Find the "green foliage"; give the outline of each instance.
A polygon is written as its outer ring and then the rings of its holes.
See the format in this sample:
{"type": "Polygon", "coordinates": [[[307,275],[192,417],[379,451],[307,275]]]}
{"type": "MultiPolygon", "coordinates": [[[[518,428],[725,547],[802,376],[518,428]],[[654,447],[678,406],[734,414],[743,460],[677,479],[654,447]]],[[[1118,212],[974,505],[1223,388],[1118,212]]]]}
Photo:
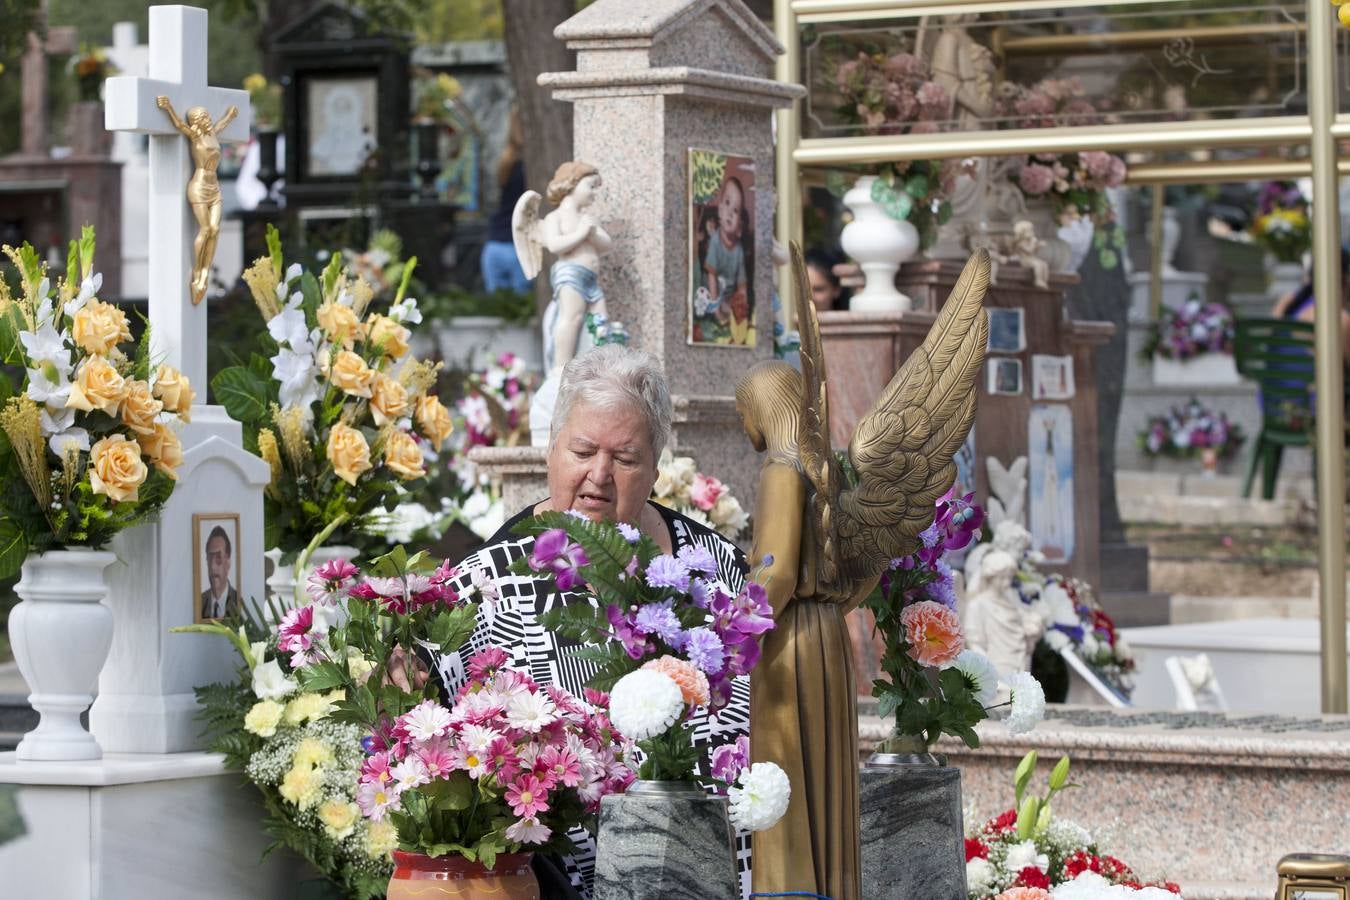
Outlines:
{"type": "Polygon", "coordinates": [[[259,428],[270,421],[270,404],[277,402],[278,387],[274,381],[260,377],[256,372],[241,366],[235,366],[220,372],[211,383],[213,395],[217,403],[224,407],[230,417],[244,424],[259,428]]]}
{"type": "Polygon", "coordinates": [[[693,746],[689,729],[683,728],[672,728],[660,735],[637,743],[646,755],[639,771],[639,778],[646,780],[675,781],[690,780],[689,776],[698,760],[698,750],[693,746]]]}
{"type": "Polygon", "coordinates": [[[537,314],[533,293],[518,293],[506,288],[489,293],[477,293],[452,285],[444,291],[419,297],[419,308],[427,320],[443,322],[452,318],[463,317],[499,317],[512,324],[523,324],[528,322],[537,314]]]}

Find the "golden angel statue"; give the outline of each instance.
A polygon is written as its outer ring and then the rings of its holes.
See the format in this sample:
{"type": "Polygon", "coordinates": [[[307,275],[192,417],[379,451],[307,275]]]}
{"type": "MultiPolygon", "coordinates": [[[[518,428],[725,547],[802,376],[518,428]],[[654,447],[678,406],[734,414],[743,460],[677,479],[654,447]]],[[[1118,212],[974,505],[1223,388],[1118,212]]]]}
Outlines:
{"type": "Polygon", "coordinates": [[[737,385],[735,403],[754,449],[768,454],[759,476],[751,566],[763,566],[777,627],[765,635],[761,659],[751,680],[751,759],[777,762],[788,774],[793,788],[789,811],[775,827],[754,835],[754,892],[811,892],[842,900],[858,900],[860,859],[856,690],[851,644],[844,617],[869,594],[891,559],[911,554],[934,516],[935,502],[955,481],[954,457],[971,427],[989,327],[982,306],[989,283],[989,258],[982,250],[971,258],[923,344],[903,365],[855,431],[847,453],[857,480],[850,482],[830,447],[822,343],[800,247],[791,247],[796,308],[801,336],[801,373],[781,361],[762,362],[749,370],[737,385]]]}
{"type": "Polygon", "coordinates": [[[214,124],[208,111],[197,105],[187,110],[186,121],[180,119],[167,96],[157,96],[157,105],[166,112],[175,128],[189,140],[195,170],[187,188],[187,198],[198,224],[198,232],[193,249],[193,271],[189,287],[193,304],[198,304],[205,297],[211,266],[219,236],[223,210],[223,202],[217,175],[221,152],[218,136],[238,114],[237,107],[230,105],[214,124]]]}

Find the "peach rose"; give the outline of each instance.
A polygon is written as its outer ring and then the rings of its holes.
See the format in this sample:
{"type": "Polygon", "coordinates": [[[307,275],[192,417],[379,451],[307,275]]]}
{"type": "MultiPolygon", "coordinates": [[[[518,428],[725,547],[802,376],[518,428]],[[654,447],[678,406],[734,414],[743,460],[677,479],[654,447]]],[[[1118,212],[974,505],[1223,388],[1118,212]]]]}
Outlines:
{"type": "Polygon", "coordinates": [[[74,315],[71,335],[76,344],[91,354],[106,355],[120,342],[130,340],[131,335],[125,313],[113,305],[93,298],[74,315]]]}
{"type": "Polygon", "coordinates": [[[408,341],[412,333],[407,328],[390,318],[379,314],[372,314],[367,321],[367,341],[380,347],[385,356],[393,360],[400,359],[410,351],[408,341]]]}
{"type": "Polygon", "coordinates": [[[373,380],[370,405],[376,425],[381,426],[408,414],[409,404],[406,388],[397,380],[378,373],[373,380]]]}
{"type": "Polygon", "coordinates": [[[150,434],[154,429],[156,417],[163,409],[163,403],[159,400],[154,399],[149,382],[136,380],[125,380],[126,389],[121,407],[122,421],[136,434],[150,434]]]}
{"type": "Polygon", "coordinates": [[[90,450],[89,476],[93,493],[106,495],[115,502],[129,501],[134,502],[138,500],[138,489],[148,476],[148,470],[141,458],[140,450],[137,443],[119,434],[113,434],[98,441],[90,450]]]}
{"type": "Polygon", "coordinates": [[[329,379],[332,384],[351,396],[370,398],[373,379],[375,374],[358,354],[344,350],[337,355],[330,368],[329,379]]]}
{"type": "Polygon", "coordinates": [[[908,654],[924,666],[940,667],[953,661],[963,648],[964,642],[959,619],[955,613],[943,605],[933,601],[922,601],[905,608],[901,615],[902,624],[906,630],[906,639],[909,645],[908,654]]]}
{"type": "Polygon", "coordinates": [[[453,431],[453,424],[448,410],[435,395],[425,394],[418,399],[416,406],[416,419],[423,435],[430,440],[435,450],[439,451],[444,441],[453,431]]]}
{"type": "Polygon", "coordinates": [[[1027,887],[1013,887],[997,895],[993,900],[1051,900],[1052,895],[1044,889],[1027,887]]]}
{"type": "Polygon", "coordinates": [[[361,324],[350,306],[330,300],[318,308],[317,317],[319,325],[330,342],[351,350],[354,339],[361,335],[361,324]]]}
{"type": "Polygon", "coordinates": [[[710,689],[706,675],[691,664],[672,656],[667,655],[647,662],[642,668],[661,672],[671,678],[680,688],[685,702],[691,706],[703,706],[708,704],[710,697],[710,689]]]}
{"type": "Polygon", "coordinates": [[[404,480],[410,480],[422,477],[426,474],[422,453],[416,442],[408,433],[398,430],[393,430],[386,441],[384,460],[386,465],[404,480]]]}
{"type": "Polygon", "coordinates": [[[156,370],[153,387],[154,396],[162,400],[164,410],[178,414],[185,423],[190,421],[190,410],[195,398],[195,393],[188,380],[178,369],[162,363],[156,370]]]}
{"type": "Polygon", "coordinates": [[[157,421],[149,434],[138,434],[136,438],[144,454],[157,469],[172,479],[177,480],[177,470],[183,463],[182,445],[175,431],[165,423],[157,421]]]}
{"type": "Polygon", "coordinates": [[[66,407],[88,412],[98,408],[110,416],[116,416],[127,391],[125,380],[105,358],[96,355],[86,358],[72,386],[66,407]]]}
{"type": "Polygon", "coordinates": [[[327,448],[327,458],[332,465],[336,474],[350,485],[355,485],[357,478],[372,467],[369,446],[363,434],[358,430],[338,422],[330,433],[327,448]]]}

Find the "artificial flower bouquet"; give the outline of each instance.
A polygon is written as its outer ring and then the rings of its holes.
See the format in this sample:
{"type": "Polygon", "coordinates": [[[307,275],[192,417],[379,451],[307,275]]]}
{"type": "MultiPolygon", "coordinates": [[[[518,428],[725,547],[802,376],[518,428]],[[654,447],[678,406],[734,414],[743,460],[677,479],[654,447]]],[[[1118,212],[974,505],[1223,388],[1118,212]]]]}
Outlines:
{"type": "Polygon", "coordinates": [[[120,70],[111,61],[103,48],[83,43],[79,53],[71,58],[70,67],[78,86],[79,99],[84,102],[99,101],[101,89],[106,79],[117,74],[120,70]]]}
{"type": "Polygon", "coordinates": [[[1142,357],[1149,359],[1156,355],[1175,360],[1186,360],[1206,353],[1233,354],[1236,331],[1236,321],[1232,310],[1225,304],[1217,302],[1203,302],[1193,294],[1179,309],[1167,312],[1152,326],[1149,339],[1142,350],[1142,357]]]}
{"type": "Polygon", "coordinates": [[[728,540],[736,540],[749,524],[749,516],[725,484],[718,479],[698,471],[693,457],[675,456],[667,447],[658,461],[658,474],[651,499],[688,517],[714,530],[728,540]]]}
{"type": "Polygon", "coordinates": [[[833,74],[833,87],[840,97],[839,113],[843,119],[861,124],[868,134],[932,133],[938,130],[938,123],[951,117],[952,100],[945,88],[933,78],[926,63],[914,53],[901,51],[893,54],[859,52],[857,56],[838,65],[833,74]]]}
{"type": "MultiPolygon", "coordinates": [[[[920,750],[934,745],[943,733],[958,737],[972,748],[980,745],[974,726],[987,717],[987,706],[997,697],[1000,674],[984,654],[965,648],[951,568],[943,558],[947,552],[965,549],[980,532],[985,515],[980,507],[972,503],[973,493],[957,498],[951,490],[937,501],[934,522],[920,536],[920,546],[913,554],[894,560],[865,604],[873,613],[886,650],[880,662],[887,677],[873,682],[881,718],[895,715],[894,735],[881,745],[883,751],[920,750]]],[[[1029,731],[1043,715],[1045,699],[1040,685],[1028,672],[1004,673],[1011,692],[1011,709],[1005,724],[1015,733],[1029,731]]]]}
{"type": "Polygon", "coordinates": [[[1132,650],[1118,632],[1112,618],[1100,607],[1090,586],[1082,580],[1054,573],[1047,577],[1039,593],[1040,602],[1047,604],[1050,624],[1043,639],[1056,653],[1069,646],[1100,677],[1127,699],[1134,688],[1133,674],[1137,666],[1132,650]]]}
{"type": "Polygon", "coordinates": [[[1192,398],[1184,407],[1174,408],[1164,415],[1150,417],[1145,427],[1138,435],[1138,445],[1149,456],[1164,455],[1179,458],[1193,457],[1208,449],[1213,450],[1219,459],[1226,459],[1235,454],[1246,439],[1239,425],[1230,422],[1223,412],[1215,413],[1207,408],[1196,398],[1192,398]]]}
{"type": "Polygon", "coordinates": [[[1144,880],[1122,861],[1103,852],[1095,838],[1079,824],[1053,816],[1050,799],[1068,786],[1069,757],[1061,757],[1050,775],[1046,795],[1038,796],[1026,793],[1037,767],[1037,753],[1031,750],[1020,762],[1014,778],[1015,806],[977,827],[978,819],[969,815],[965,846],[968,900],[1111,900],[1118,897],[1139,900],[1176,900],[1182,893],[1174,882],[1144,880]]]}
{"type": "Polygon", "coordinates": [[[262,73],[253,73],[243,78],[242,87],[248,92],[253,126],[256,131],[274,131],[280,127],[283,96],[283,89],[280,83],[270,82],[262,73]]]}
{"type": "Polygon", "coordinates": [[[101,548],[121,529],[139,524],[159,510],[171,494],[183,456],[176,425],[189,420],[194,391],[186,378],[170,365],[153,363],[147,330],[134,345],[127,317],[118,307],[97,298],[103,279],[93,270],[96,241],[93,229],[86,226],[79,241],[71,241],[65,277],[52,281],[32,246],[2,248],[20,276],[21,295],[15,298],[6,282],[0,278],[0,383],[0,477],[7,489],[0,493],[0,579],[17,573],[27,555],[70,546],[101,548]]]}
{"type": "Polygon", "coordinates": [[[450,414],[433,392],[438,365],[411,357],[407,324],[420,321],[415,300],[404,295],[415,259],[403,269],[402,282],[385,314],[370,309],[375,290],[365,278],[353,277],[336,254],[318,277],[296,265],[284,266],[278,233],[268,226],[268,253],[243,273],[267,326],[264,353],[254,353],[247,363],[222,370],[211,383],[217,400],[244,426],[245,446],[267,460],[273,474],[265,494],[266,544],[281,549],[285,563],[336,536],[340,543],[359,533],[364,519],[398,503],[400,486],[415,488],[426,475],[425,450],[438,450],[452,431],[450,414]]]}
{"type": "Polygon", "coordinates": [[[1248,229],[1253,241],[1264,248],[1280,263],[1301,264],[1305,253],[1311,249],[1312,237],[1311,222],[1307,212],[1308,204],[1297,186],[1288,182],[1269,182],[1263,186],[1258,200],[1260,212],[1248,229]]]}
{"type": "Polygon", "coordinates": [[[455,405],[465,424],[463,452],[476,446],[522,446],[529,442],[528,414],[531,398],[538,385],[538,375],[529,369],[524,359],[510,352],[504,352],[483,370],[470,373],[465,380],[465,394],[455,405]]]}
{"type": "Polygon", "coordinates": [[[448,73],[443,72],[418,78],[414,83],[414,121],[419,122],[438,123],[452,128],[458,124],[455,114],[458,108],[463,89],[459,81],[448,73]]]}

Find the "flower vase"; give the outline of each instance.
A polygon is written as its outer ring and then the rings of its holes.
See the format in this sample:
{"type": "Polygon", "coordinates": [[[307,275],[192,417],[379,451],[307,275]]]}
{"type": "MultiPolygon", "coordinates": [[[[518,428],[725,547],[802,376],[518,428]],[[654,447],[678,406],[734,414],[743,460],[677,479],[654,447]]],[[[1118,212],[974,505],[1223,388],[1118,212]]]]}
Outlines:
{"type": "Polygon", "coordinates": [[[1073,251],[1068,243],[1058,235],[1061,224],[1057,219],[1048,196],[1026,198],[1026,219],[1034,225],[1036,235],[1043,242],[1036,255],[1048,262],[1052,274],[1072,272],[1073,251]]]}
{"type": "Polygon", "coordinates": [[[917,229],[907,220],[897,220],[887,213],[871,196],[876,176],[863,176],[844,197],[844,202],[853,214],[853,220],[843,228],[840,240],[844,251],[860,265],[865,277],[865,287],[851,297],[850,310],[860,312],[904,312],[913,309],[913,300],[897,290],[894,283],[899,266],[917,254],[920,244],[917,229]]]}
{"type": "Polygon", "coordinates": [[[635,781],[624,794],[610,794],[601,801],[593,897],[597,900],[651,900],[669,897],[697,897],[701,900],[738,900],[741,896],[737,871],[734,834],[728,818],[728,799],[708,794],[691,782],[635,781]]]}
{"type": "Polygon", "coordinates": [[[959,769],[945,764],[945,758],[931,754],[921,739],[895,735],[881,745],[860,771],[862,883],[873,890],[867,895],[878,900],[965,900],[966,894],[964,840],[959,769]]]}
{"type": "Polygon", "coordinates": [[[80,722],[80,716],[93,702],[98,678],[110,650],[113,631],[113,613],[102,602],[108,591],[104,570],[116,560],[114,553],[80,548],[30,555],[23,564],[21,579],[14,589],[22,601],[12,610],[8,622],[9,637],[21,673],[30,690],[29,701],[40,716],[37,728],[25,735],[16,748],[18,760],[94,760],[102,757],[102,748],[80,722]]]}
{"type": "Polygon", "coordinates": [[[421,197],[426,200],[435,199],[439,193],[436,178],[441,169],[440,144],[441,124],[434,120],[420,120],[415,122],[413,127],[416,135],[416,169],[419,179],[421,197]]]}
{"type": "Polygon", "coordinates": [[[432,858],[422,854],[393,850],[395,866],[387,888],[387,900],[453,897],[463,900],[540,900],[540,889],[531,867],[532,854],[524,853],[498,855],[491,869],[456,854],[432,858]]]}
{"type": "Polygon", "coordinates": [[[72,156],[82,158],[106,158],[110,155],[112,133],[104,128],[104,105],[97,99],[79,101],[71,105],[69,115],[71,150],[72,156]]]}

